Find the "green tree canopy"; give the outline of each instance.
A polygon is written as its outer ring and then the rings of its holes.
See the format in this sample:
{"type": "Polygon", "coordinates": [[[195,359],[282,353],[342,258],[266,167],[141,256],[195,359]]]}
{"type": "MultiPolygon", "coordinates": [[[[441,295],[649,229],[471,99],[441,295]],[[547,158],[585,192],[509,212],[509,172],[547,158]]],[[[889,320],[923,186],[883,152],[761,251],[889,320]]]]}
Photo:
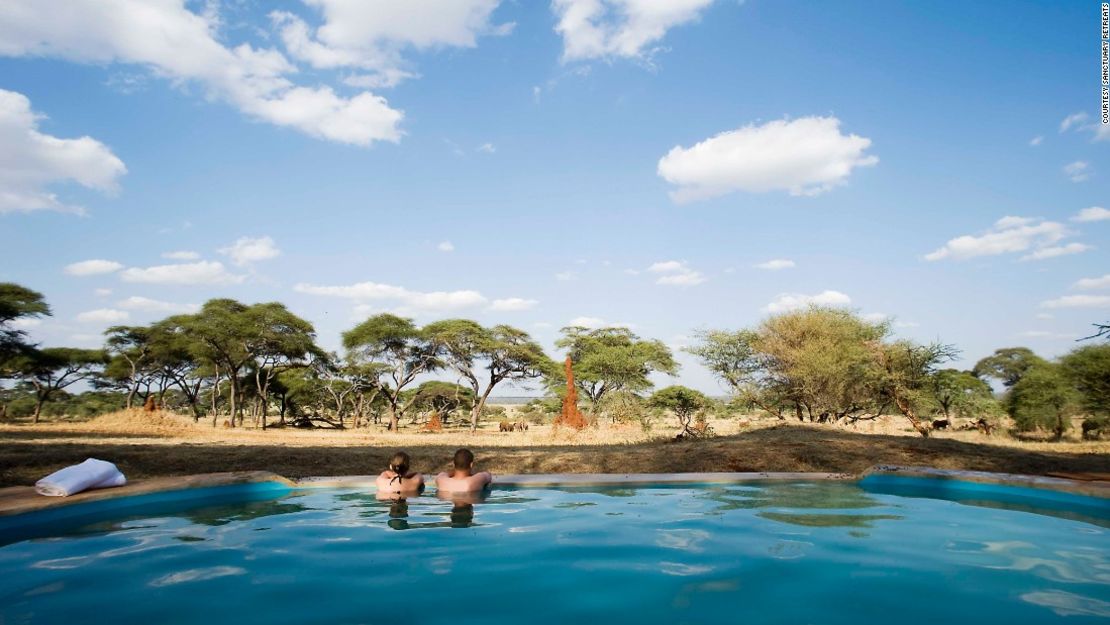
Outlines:
{"type": "Polygon", "coordinates": [[[1063,371],[1079,394],[1079,401],[1084,410],[1095,416],[1110,416],[1110,342],[1097,345],[1088,345],[1072,351],[1062,359],[1063,371]]]}
{"type": "Polygon", "coordinates": [[[993,354],[978,361],[971,371],[978,377],[999,380],[1007,388],[1013,387],[1022,377],[1029,368],[1037,364],[1041,364],[1045,361],[1028,348],[1023,347],[999,348],[993,354]]]}
{"type": "Polygon", "coordinates": [[[396,431],[399,425],[399,415],[403,412],[402,391],[421,374],[430,373],[443,367],[439,345],[433,342],[409,319],[386,313],[369,318],[352,329],[343,333],[342,340],[351,361],[360,364],[377,366],[377,372],[388,379],[388,383],[381,384],[383,394],[388,401],[390,413],[389,430],[396,431]]]}
{"type": "Polygon", "coordinates": [[[442,355],[444,363],[468,383],[476,399],[471,411],[471,429],[476,431],[479,418],[493,389],[503,381],[522,382],[542,377],[555,366],[539,346],[526,332],[507,325],[498,325],[487,329],[474,321],[463,319],[450,319],[428,324],[423,329],[424,335],[442,355]]]}
{"type": "Polygon", "coordinates": [[[14,372],[8,370],[7,361],[32,347],[26,343],[26,333],[13,325],[15,321],[51,315],[51,311],[42,294],[14,283],[0,283],[0,377],[4,377],[14,372]]]}
{"type": "Polygon", "coordinates": [[[1039,429],[1050,430],[1058,440],[1069,427],[1070,416],[1076,411],[1078,396],[1066,377],[1063,367],[1057,364],[1041,361],[1026,368],[1021,377],[1012,387],[1008,400],[1010,413],[1018,429],[1024,431],[1039,429]]]}
{"type": "MultiPolygon", "coordinates": [[[[660,340],[643,340],[624,327],[611,327],[595,329],[574,326],[561,329],[563,337],[556,342],[556,346],[567,351],[573,363],[576,387],[590,399],[591,409],[596,412],[598,404],[607,392],[618,391],[642,392],[653,386],[649,376],[654,373],[676,374],[680,366],[674,361],[671,350],[660,340]]],[[[552,367],[549,373],[549,385],[556,387],[564,384],[557,376],[558,367],[552,367]]]]}
{"type": "Polygon", "coordinates": [[[103,350],[71,348],[63,347],[29,351],[15,357],[12,367],[22,380],[34,388],[36,395],[36,403],[33,415],[34,422],[37,423],[41,414],[43,405],[55,393],[76,383],[96,376],[108,361],[107,355],[103,350]]]}
{"type": "Polygon", "coordinates": [[[679,421],[680,427],[677,437],[684,437],[694,435],[690,427],[692,419],[696,413],[707,408],[711,402],[707,396],[696,390],[680,385],[672,385],[654,392],[648,400],[650,405],[672,412],[679,421]]]}
{"type": "Polygon", "coordinates": [[[992,412],[998,406],[989,385],[969,371],[948,368],[940,370],[932,374],[928,387],[929,392],[944,418],[949,419],[955,416],[973,418],[992,412]]]}

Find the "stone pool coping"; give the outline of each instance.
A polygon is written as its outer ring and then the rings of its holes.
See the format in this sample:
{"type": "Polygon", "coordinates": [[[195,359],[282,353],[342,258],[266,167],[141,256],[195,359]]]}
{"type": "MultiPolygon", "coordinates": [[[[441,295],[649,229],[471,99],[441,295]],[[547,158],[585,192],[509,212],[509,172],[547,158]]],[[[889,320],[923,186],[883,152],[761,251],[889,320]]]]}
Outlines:
{"type": "MultiPolygon", "coordinates": [[[[830,480],[853,481],[875,475],[930,478],[1035,488],[1110,499],[1110,482],[1104,474],[1078,474],[1075,478],[1054,477],[915,467],[879,465],[860,474],[787,472],[630,474],[509,474],[496,476],[494,485],[505,487],[586,487],[629,485],[655,485],[732,484],[749,482],[830,480]]],[[[267,471],[250,471],[153,478],[134,481],[122,487],[88,491],[67,497],[49,497],[38,495],[31,486],[0,487],[0,517],[93,501],[195,488],[266,482],[280,483],[295,489],[322,488],[374,488],[376,476],[340,476],[291,479],[267,471]]]]}

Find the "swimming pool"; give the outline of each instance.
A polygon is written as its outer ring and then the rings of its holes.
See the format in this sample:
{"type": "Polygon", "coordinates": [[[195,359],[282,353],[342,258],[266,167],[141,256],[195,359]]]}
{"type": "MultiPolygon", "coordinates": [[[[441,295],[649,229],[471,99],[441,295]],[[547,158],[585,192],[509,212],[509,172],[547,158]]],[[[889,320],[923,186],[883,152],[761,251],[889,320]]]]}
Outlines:
{"type": "Polygon", "coordinates": [[[427,495],[401,502],[380,501],[371,493],[335,488],[294,489],[274,484],[228,486],[201,493],[147,495],[0,520],[0,623],[206,623],[387,623],[391,624],[570,623],[596,617],[623,623],[1051,623],[1105,623],[1110,616],[1110,510],[1106,499],[969,483],[883,477],[863,480],[702,485],[498,488],[480,502],[451,502],[427,495]]]}

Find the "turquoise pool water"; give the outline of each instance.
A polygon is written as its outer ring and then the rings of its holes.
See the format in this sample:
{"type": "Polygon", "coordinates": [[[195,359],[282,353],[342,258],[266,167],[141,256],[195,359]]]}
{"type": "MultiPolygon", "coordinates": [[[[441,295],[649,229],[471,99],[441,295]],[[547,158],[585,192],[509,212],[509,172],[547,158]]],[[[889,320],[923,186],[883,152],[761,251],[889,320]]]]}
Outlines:
{"type": "Polygon", "coordinates": [[[351,624],[579,623],[598,618],[620,623],[932,624],[937,623],[1105,623],[1110,621],[1110,510],[1107,500],[932,480],[871,479],[860,482],[818,482],[709,486],[548,489],[497,489],[477,503],[450,502],[428,495],[401,502],[378,501],[373,494],[333,489],[290,490],[276,486],[233,487],[157,495],[0,520],[0,624],[338,623],[351,624]]]}

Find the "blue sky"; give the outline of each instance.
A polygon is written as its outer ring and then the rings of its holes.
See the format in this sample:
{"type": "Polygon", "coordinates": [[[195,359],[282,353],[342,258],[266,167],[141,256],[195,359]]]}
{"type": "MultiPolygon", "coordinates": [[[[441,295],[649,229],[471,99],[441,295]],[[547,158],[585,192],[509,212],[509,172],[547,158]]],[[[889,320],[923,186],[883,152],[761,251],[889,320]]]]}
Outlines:
{"type": "MultiPolygon", "coordinates": [[[[662,0],[352,2],[15,1],[0,6],[0,242],[0,278],[44,291],[56,314],[28,331],[45,345],[95,345],[107,325],[147,322],[215,297],[284,302],[316,325],[322,345],[336,349],[339,333],[373,312],[397,311],[423,322],[454,315],[521,327],[549,345],[569,323],[622,324],[679,348],[697,328],[753,326],[768,314],[814,300],[893,317],[898,335],[957,344],[964,367],[1001,346],[1026,345],[1048,356],[1063,353],[1110,309],[1110,210],[1110,130],[1099,122],[1099,2],[921,3],[662,0]]],[[[679,381],[710,392],[719,387],[685,355],[679,381]]]]}

